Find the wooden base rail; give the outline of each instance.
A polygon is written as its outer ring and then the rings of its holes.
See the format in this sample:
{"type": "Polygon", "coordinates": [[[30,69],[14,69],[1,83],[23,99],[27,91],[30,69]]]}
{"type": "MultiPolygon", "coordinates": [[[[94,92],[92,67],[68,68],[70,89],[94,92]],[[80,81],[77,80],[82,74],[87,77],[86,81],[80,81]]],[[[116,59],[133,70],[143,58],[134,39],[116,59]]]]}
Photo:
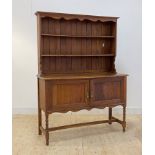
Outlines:
{"type": "MultiPolygon", "coordinates": [[[[123,128],[124,133],[125,132],[126,122],[118,119],[118,118],[112,116],[110,120],[103,120],[99,121],[87,122],[74,124],[61,126],[44,129],[41,125],[40,128],[41,132],[44,134],[46,139],[47,140],[47,134],[49,134],[50,131],[54,131],[64,129],[77,127],[86,126],[98,124],[107,123],[111,124],[112,122],[116,122],[121,124],[123,128]]],[[[49,145],[49,143],[50,142],[46,141],[46,146],[47,145],[49,145]]],[[[48,136],[49,138],[49,135],[48,136]]]]}
{"type": "Polygon", "coordinates": [[[117,122],[121,124],[123,124],[123,121],[122,121],[117,118],[112,116],[112,119],[116,121],[114,122],[117,122]]]}

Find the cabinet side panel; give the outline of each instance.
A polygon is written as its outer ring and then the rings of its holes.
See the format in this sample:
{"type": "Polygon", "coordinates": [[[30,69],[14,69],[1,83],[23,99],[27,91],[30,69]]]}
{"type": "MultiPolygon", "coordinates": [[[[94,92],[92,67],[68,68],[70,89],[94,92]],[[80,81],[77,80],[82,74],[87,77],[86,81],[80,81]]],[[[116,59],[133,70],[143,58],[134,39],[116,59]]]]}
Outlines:
{"type": "Polygon", "coordinates": [[[40,80],[39,78],[39,98],[40,108],[44,111],[46,111],[46,102],[45,89],[45,81],[44,80],[40,80]]]}
{"type": "Polygon", "coordinates": [[[38,74],[41,74],[41,67],[40,54],[42,46],[42,41],[40,37],[41,25],[41,19],[38,15],[37,18],[37,43],[38,57],[38,74]]]}
{"type": "Polygon", "coordinates": [[[126,75],[123,79],[122,84],[122,100],[125,105],[126,103],[126,98],[127,94],[126,96],[127,83],[127,78],[126,75]]]}

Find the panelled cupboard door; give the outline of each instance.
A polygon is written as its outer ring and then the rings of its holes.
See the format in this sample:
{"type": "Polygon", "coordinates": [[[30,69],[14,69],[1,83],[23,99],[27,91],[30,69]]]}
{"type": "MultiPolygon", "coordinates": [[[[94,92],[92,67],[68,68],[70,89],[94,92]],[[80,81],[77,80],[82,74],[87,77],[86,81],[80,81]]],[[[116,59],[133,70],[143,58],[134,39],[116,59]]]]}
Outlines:
{"type": "Polygon", "coordinates": [[[53,80],[49,81],[46,81],[46,85],[47,97],[46,95],[47,101],[47,106],[49,111],[65,111],[69,110],[80,109],[83,107],[87,106],[88,100],[89,82],[88,80],[53,80]]]}
{"type": "Polygon", "coordinates": [[[91,80],[90,85],[91,92],[90,93],[91,100],[90,105],[93,106],[103,106],[119,104],[125,104],[126,102],[126,77],[116,77],[114,78],[107,78],[95,79],[91,80]]]}

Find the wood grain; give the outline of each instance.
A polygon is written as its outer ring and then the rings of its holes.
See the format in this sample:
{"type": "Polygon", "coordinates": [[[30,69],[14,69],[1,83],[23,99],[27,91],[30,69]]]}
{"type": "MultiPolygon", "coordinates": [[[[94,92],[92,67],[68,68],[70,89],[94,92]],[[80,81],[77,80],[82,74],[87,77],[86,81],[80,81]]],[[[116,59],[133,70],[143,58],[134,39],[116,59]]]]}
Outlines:
{"type": "Polygon", "coordinates": [[[83,15],[76,15],[57,13],[37,12],[38,42],[38,115],[38,134],[44,133],[45,135],[46,145],[49,145],[49,131],[53,131],[59,129],[64,129],[70,127],[77,127],[91,125],[101,123],[109,123],[116,122],[121,124],[124,132],[126,127],[126,74],[117,74],[115,68],[116,46],[116,40],[117,36],[116,31],[117,21],[117,17],[111,17],[83,15]],[[56,112],[78,111],[84,109],[90,110],[93,108],[98,108],[102,109],[109,107],[109,119],[100,121],[77,124],[71,124],[67,126],[62,126],[54,128],[49,128],[49,114],[56,112]],[[123,116],[122,120],[116,118],[112,116],[112,108],[117,106],[122,106],[122,112],[123,116]],[[42,127],[42,117],[41,113],[43,110],[45,114],[45,128],[42,127]]]}

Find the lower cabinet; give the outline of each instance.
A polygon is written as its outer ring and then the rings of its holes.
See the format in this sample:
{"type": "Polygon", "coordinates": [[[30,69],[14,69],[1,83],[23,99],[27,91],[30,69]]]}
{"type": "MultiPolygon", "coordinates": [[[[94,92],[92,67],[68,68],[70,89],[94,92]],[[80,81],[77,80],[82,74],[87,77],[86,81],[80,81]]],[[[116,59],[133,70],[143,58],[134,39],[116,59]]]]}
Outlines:
{"type": "Polygon", "coordinates": [[[126,77],[115,77],[109,78],[104,77],[106,78],[100,78],[84,80],[79,80],[81,79],[75,80],[40,80],[40,89],[42,89],[38,92],[41,92],[40,97],[41,107],[45,107],[41,109],[43,109],[49,112],[53,112],[70,111],[68,110],[74,111],[82,109],[86,109],[98,107],[103,107],[117,105],[126,103],[126,77]]]}

